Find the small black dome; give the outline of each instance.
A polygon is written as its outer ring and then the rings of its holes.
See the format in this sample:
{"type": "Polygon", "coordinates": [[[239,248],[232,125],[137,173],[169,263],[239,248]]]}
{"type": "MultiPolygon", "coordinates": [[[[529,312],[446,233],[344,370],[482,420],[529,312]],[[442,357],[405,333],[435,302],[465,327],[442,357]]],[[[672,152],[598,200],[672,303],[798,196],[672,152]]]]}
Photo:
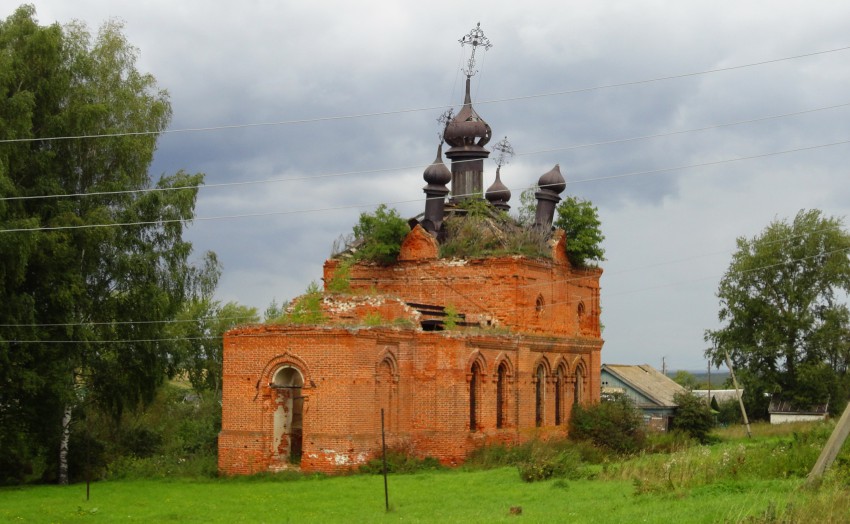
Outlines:
{"type": "Polygon", "coordinates": [[[556,164],[552,169],[540,177],[538,184],[541,190],[548,190],[558,194],[562,193],[566,187],[566,182],[560,171],[559,164],[556,164]]]}

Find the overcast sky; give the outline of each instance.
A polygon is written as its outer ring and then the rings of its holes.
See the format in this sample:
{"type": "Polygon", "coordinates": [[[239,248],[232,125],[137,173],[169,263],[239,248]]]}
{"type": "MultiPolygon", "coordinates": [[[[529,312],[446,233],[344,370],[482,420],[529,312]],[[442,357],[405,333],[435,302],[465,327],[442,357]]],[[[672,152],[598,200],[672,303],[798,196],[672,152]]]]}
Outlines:
{"type": "MultiPolygon", "coordinates": [[[[225,266],[217,297],[264,309],[273,299],[288,300],[321,278],[321,267],[338,235],[349,233],[359,214],[385,201],[407,218],[424,210],[422,171],[434,159],[438,118],[444,107],[462,103],[461,37],[479,23],[492,44],[473,79],[473,104],[498,138],[507,135],[518,155],[501,172],[518,205],[518,194],[558,162],[567,181],[567,193],[594,201],[607,239],[602,285],[603,362],[660,366],[664,357],[669,369],[705,369],[703,330],[718,327],[716,287],[728,265],[738,236],[754,237],[773,219],[792,218],[800,209],[819,208],[829,215],[846,217],[850,208],[847,144],[700,167],[683,167],[849,141],[848,106],[756,122],[606,145],[589,144],[702,128],[850,103],[850,50],[653,82],[605,87],[774,60],[850,47],[850,2],[726,1],[376,2],[198,1],[35,0],[41,24],[82,19],[93,32],[110,17],[124,20],[126,36],[140,51],[138,69],[152,73],[171,96],[174,130],[423,109],[379,116],[162,135],[151,175],[181,170],[206,173],[206,184],[295,178],[299,179],[200,190],[196,211],[197,218],[269,213],[266,217],[198,220],[188,230],[197,252],[215,251],[225,266]]],[[[496,163],[485,161],[485,188],[492,183],[496,163]]]]}

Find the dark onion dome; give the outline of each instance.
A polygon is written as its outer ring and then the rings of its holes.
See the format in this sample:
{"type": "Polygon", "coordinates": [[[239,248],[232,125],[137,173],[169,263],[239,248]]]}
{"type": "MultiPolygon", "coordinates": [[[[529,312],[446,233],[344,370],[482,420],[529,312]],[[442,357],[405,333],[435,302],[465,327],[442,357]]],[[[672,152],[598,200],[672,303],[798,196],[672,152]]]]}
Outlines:
{"type": "Polygon", "coordinates": [[[566,187],[566,182],[560,171],[559,164],[556,164],[552,169],[540,177],[538,184],[541,190],[546,190],[554,192],[556,194],[562,193],[566,187]]]}
{"type": "Polygon", "coordinates": [[[470,92],[470,78],[466,79],[466,91],[464,105],[457,115],[447,123],[444,133],[444,138],[446,143],[453,147],[459,147],[475,145],[481,147],[488,143],[492,135],[492,131],[489,125],[477,113],[472,106],[470,92]]]}
{"type": "Polygon", "coordinates": [[[506,203],[511,199],[511,191],[500,181],[500,165],[497,169],[495,182],[486,190],[485,197],[491,204],[506,203]]]}
{"type": "Polygon", "coordinates": [[[452,173],[443,162],[442,157],[442,141],[438,147],[436,158],[433,163],[428,166],[423,173],[423,177],[427,184],[431,186],[444,186],[452,180],[452,173]]]}

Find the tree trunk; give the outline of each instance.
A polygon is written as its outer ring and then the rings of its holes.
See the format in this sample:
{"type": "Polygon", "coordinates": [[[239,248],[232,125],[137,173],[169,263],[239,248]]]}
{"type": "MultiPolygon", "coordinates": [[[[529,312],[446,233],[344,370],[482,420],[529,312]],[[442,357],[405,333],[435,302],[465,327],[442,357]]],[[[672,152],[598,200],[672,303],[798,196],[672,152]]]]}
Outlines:
{"type": "Polygon", "coordinates": [[[62,429],[59,450],[59,462],[58,483],[61,485],[66,485],[69,483],[68,468],[68,455],[70,435],[70,428],[72,416],[72,407],[69,402],[65,407],[62,419],[62,429]]]}

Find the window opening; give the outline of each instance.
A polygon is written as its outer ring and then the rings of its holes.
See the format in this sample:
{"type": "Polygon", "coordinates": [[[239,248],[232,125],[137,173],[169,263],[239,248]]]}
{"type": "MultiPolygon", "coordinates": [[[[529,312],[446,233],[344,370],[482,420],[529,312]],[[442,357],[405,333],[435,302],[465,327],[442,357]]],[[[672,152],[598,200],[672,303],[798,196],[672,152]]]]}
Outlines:
{"type": "Polygon", "coordinates": [[[537,427],[541,427],[543,425],[544,417],[544,394],[545,374],[545,370],[542,364],[537,367],[536,376],[535,402],[536,406],[535,415],[535,423],[537,427]]]}
{"type": "Polygon", "coordinates": [[[577,368],[575,374],[574,400],[574,404],[579,404],[582,400],[583,372],[581,368],[577,368]]]}
{"type": "Polygon", "coordinates": [[[562,369],[559,366],[555,376],[555,425],[562,425],[562,399],[563,377],[562,369]]]}
{"type": "Polygon", "coordinates": [[[477,417],[478,390],[480,379],[480,367],[478,362],[472,363],[470,382],[469,386],[470,390],[469,411],[469,429],[474,432],[477,428],[477,417]]]}
{"type": "Polygon", "coordinates": [[[498,430],[505,427],[507,409],[506,408],[506,393],[505,395],[507,372],[507,365],[503,362],[498,366],[497,377],[497,392],[496,415],[496,426],[498,430]]]}

